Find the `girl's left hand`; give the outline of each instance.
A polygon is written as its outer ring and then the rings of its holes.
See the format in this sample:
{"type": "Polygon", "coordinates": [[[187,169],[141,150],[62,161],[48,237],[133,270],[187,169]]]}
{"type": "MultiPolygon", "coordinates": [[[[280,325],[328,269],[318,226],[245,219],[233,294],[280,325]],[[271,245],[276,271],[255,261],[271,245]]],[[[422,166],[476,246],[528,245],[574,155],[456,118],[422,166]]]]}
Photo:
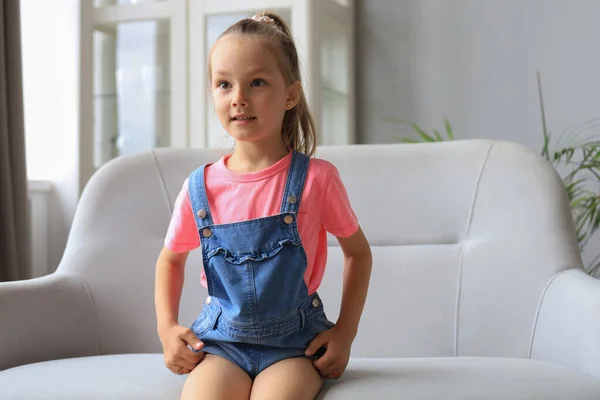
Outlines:
{"type": "Polygon", "coordinates": [[[336,325],[335,327],[329,330],[321,332],[310,344],[305,353],[307,356],[311,356],[317,352],[321,347],[325,347],[326,351],[323,356],[314,361],[314,365],[323,377],[330,379],[336,379],[342,376],[349,362],[351,347],[353,339],[346,334],[336,325]]]}

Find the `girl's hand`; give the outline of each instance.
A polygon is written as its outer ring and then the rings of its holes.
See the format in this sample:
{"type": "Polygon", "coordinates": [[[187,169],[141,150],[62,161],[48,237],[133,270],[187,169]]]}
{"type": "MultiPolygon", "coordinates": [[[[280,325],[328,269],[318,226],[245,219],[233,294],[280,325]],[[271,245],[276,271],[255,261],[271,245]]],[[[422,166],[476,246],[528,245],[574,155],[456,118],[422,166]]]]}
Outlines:
{"type": "Polygon", "coordinates": [[[190,329],[180,325],[174,325],[159,332],[160,339],[163,347],[165,364],[169,370],[176,374],[181,375],[190,373],[195,367],[204,357],[204,352],[200,350],[204,347],[204,343],[201,342],[190,329]],[[191,350],[188,345],[195,349],[198,353],[191,350]]]}
{"type": "Polygon", "coordinates": [[[307,356],[311,356],[317,352],[323,346],[327,349],[323,356],[314,361],[314,365],[319,371],[322,376],[329,379],[336,379],[342,376],[349,362],[351,347],[353,339],[342,331],[337,325],[329,330],[321,332],[310,344],[305,353],[307,356]]]}

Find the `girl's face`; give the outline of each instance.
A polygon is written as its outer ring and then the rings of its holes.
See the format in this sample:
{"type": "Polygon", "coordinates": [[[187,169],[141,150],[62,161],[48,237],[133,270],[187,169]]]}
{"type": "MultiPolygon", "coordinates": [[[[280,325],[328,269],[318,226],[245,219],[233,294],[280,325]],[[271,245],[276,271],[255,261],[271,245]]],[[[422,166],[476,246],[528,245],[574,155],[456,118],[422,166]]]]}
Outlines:
{"type": "Polygon", "coordinates": [[[256,39],[243,37],[236,35],[226,35],[217,42],[211,56],[211,89],[217,115],[224,129],[237,141],[260,141],[281,140],[281,129],[285,112],[295,106],[297,102],[299,83],[287,85],[276,58],[269,48],[256,39]]]}

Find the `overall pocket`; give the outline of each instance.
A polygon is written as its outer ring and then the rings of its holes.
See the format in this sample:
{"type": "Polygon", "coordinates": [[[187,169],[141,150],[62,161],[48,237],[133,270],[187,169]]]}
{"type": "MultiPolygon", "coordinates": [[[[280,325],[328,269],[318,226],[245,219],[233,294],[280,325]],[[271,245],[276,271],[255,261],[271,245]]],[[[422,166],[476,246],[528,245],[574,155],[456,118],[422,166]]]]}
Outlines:
{"type": "Polygon", "coordinates": [[[221,308],[217,306],[210,304],[205,304],[203,310],[197,318],[192,324],[190,328],[195,335],[200,338],[204,334],[208,331],[214,329],[216,325],[218,319],[221,313],[221,308]]]}
{"type": "Polygon", "coordinates": [[[323,310],[319,310],[305,317],[305,321],[304,330],[305,331],[315,336],[322,332],[334,328],[335,324],[327,319],[325,312],[323,310]]]}

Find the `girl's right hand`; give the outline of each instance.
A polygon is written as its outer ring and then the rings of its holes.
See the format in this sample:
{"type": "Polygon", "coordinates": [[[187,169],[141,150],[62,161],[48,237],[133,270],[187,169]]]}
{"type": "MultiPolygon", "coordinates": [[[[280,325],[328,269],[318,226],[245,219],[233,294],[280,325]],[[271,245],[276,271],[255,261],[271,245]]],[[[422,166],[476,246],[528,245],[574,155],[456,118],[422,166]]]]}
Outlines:
{"type": "Polygon", "coordinates": [[[163,347],[165,364],[169,370],[176,374],[181,375],[190,373],[195,367],[204,357],[204,352],[200,350],[204,347],[204,343],[199,340],[189,328],[179,325],[173,325],[159,334],[160,339],[163,347]],[[197,353],[191,350],[188,345],[197,351],[197,353]]]}

